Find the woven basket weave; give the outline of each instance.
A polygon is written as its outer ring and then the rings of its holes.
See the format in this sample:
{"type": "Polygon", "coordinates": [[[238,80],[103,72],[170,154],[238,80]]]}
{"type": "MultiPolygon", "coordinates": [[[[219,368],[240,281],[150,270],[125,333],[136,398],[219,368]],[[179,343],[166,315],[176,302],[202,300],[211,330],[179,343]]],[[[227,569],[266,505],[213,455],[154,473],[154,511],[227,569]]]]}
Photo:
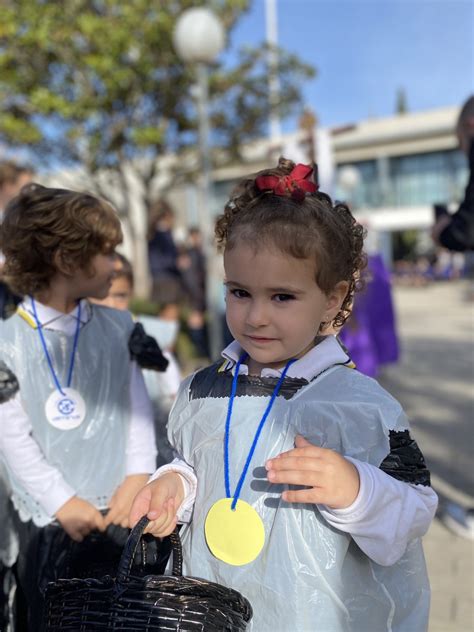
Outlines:
{"type": "Polygon", "coordinates": [[[187,632],[240,632],[245,630],[252,616],[252,609],[248,601],[237,591],[200,578],[182,576],[182,555],[180,538],[176,531],[170,536],[173,553],[173,564],[172,575],[157,576],[151,575],[140,577],[132,575],[132,566],[139,546],[145,547],[142,536],[148,521],[144,516],[132,531],[122,554],[116,578],[106,577],[99,579],[65,579],[49,584],[46,592],[45,621],[45,632],[93,632],[97,631],[150,632],[157,630],[187,632]]]}

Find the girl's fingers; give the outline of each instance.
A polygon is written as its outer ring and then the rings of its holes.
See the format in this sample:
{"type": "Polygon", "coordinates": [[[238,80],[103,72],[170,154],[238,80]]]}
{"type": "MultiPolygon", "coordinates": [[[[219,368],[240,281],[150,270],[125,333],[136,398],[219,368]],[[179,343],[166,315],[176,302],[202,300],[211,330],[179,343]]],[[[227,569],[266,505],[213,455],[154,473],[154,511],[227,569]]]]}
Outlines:
{"type": "Polygon", "coordinates": [[[266,469],[275,471],[294,470],[316,471],[320,472],[323,468],[320,460],[313,457],[295,456],[281,456],[280,458],[269,461],[266,465],[266,469]]]}
{"type": "Polygon", "coordinates": [[[310,446],[314,447],[314,444],[310,443],[306,438],[301,435],[297,435],[295,438],[295,444],[296,448],[301,448],[310,446]]]}
{"type": "Polygon", "coordinates": [[[97,512],[95,522],[95,526],[100,532],[104,532],[106,530],[107,526],[105,519],[105,517],[99,512],[97,512]]]}
{"type": "Polygon", "coordinates": [[[312,489],[298,490],[289,490],[282,493],[282,499],[287,502],[293,503],[316,504],[325,504],[323,494],[318,489],[310,488],[312,489]]]}
{"type": "Polygon", "coordinates": [[[167,504],[170,500],[168,488],[165,484],[154,489],[151,494],[149,510],[147,515],[150,517],[156,512],[155,518],[156,516],[167,508],[167,504]]]}
{"type": "Polygon", "coordinates": [[[160,525],[164,523],[167,518],[167,506],[165,502],[160,509],[156,509],[150,510],[147,514],[147,516],[150,521],[149,526],[152,524],[156,525],[160,525]]]}
{"type": "Polygon", "coordinates": [[[129,520],[131,526],[134,527],[141,517],[148,514],[150,511],[150,507],[152,494],[151,493],[151,489],[146,486],[137,495],[134,500],[130,511],[129,520]]]}
{"type": "Polygon", "coordinates": [[[324,457],[328,450],[327,449],[316,446],[310,444],[303,447],[297,447],[282,453],[266,462],[277,461],[283,458],[290,457],[301,457],[316,458],[320,458],[324,457]]]}
{"type": "MultiPolygon", "coordinates": [[[[124,526],[123,522],[124,524],[125,522],[125,526],[128,526],[128,520],[127,513],[123,511],[119,512],[116,512],[116,513],[113,517],[108,520],[107,525],[111,524],[115,525],[124,526]]],[[[109,518],[108,514],[105,518],[109,518]]]]}
{"type": "Polygon", "coordinates": [[[176,516],[172,514],[166,515],[166,519],[150,522],[145,531],[145,533],[150,533],[156,537],[164,537],[170,534],[174,529],[176,525],[176,516]]]}
{"type": "Polygon", "coordinates": [[[176,525],[176,516],[171,516],[169,520],[162,527],[159,532],[158,537],[165,537],[171,534],[173,531],[176,525]]]}
{"type": "Polygon", "coordinates": [[[176,516],[175,516],[170,525],[166,534],[166,535],[170,535],[175,529],[177,525],[177,520],[176,516]]]}
{"type": "Polygon", "coordinates": [[[118,506],[116,505],[117,506],[112,506],[107,513],[105,517],[105,526],[109,526],[111,524],[115,524],[116,519],[120,512],[118,506]]]}
{"type": "Polygon", "coordinates": [[[151,521],[146,528],[145,533],[150,533],[156,537],[163,537],[168,533],[164,533],[175,520],[176,516],[174,506],[174,498],[169,498],[164,503],[160,511],[156,510],[152,510],[147,514],[151,521]]]}
{"type": "Polygon", "coordinates": [[[144,531],[144,533],[149,533],[155,536],[155,537],[159,537],[158,535],[161,531],[162,527],[165,522],[165,516],[161,515],[159,519],[155,520],[151,520],[144,531]]]}
{"type": "Polygon", "coordinates": [[[160,532],[161,530],[160,537],[164,537],[165,535],[169,535],[172,531],[176,522],[176,513],[174,508],[175,504],[174,499],[170,498],[166,504],[166,517],[165,521],[161,527],[160,532]]]}
{"type": "Polygon", "coordinates": [[[301,485],[314,487],[320,484],[320,477],[317,472],[304,470],[286,470],[280,471],[270,470],[267,475],[268,479],[271,483],[301,485]]]}

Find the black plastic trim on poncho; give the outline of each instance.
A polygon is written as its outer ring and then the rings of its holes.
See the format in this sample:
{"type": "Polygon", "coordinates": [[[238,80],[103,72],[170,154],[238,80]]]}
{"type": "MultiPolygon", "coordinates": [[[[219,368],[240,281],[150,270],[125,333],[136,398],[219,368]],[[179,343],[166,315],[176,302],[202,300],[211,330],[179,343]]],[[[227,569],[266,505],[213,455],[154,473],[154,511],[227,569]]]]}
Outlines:
{"type": "Polygon", "coordinates": [[[0,319],[6,320],[12,316],[16,312],[17,306],[22,302],[22,297],[19,296],[13,293],[7,285],[2,281],[0,281],[0,319]]]}
{"type": "Polygon", "coordinates": [[[8,368],[4,362],[0,361],[0,404],[4,403],[14,397],[19,390],[19,384],[16,377],[12,371],[8,368]]]}
{"type": "Polygon", "coordinates": [[[154,370],[160,372],[164,372],[168,366],[169,362],[162,352],[157,342],[153,337],[148,335],[145,331],[142,324],[138,322],[135,324],[130,336],[128,344],[129,351],[132,359],[137,361],[138,365],[143,369],[154,370]]]}
{"type": "MultiPolygon", "coordinates": [[[[191,382],[189,395],[190,400],[201,399],[209,397],[214,398],[219,398],[230,397],[233,376],[230,370],[221,372],[217,371],[222,364],[222,360],[197,372],[191,382]]],[[[275,377],[265,377],[244,375],[240,374],[237,383],[236,396],[267,396],[272,394],[279,378],[275,377]]],[[[286,399],[291,399],[300,389],[308,384],[307,380],[299,378],[292,378],[286,377],[278,393],[286,399]]]]}
{"type": "Polygon", "coordinates": [[[389,435],[390,445],[390,453],[380,465],[380,469],[389,475],[398,480],[408,483],[426,486],[430,486],[430,472],[426,466],[424,457],[416,442],[412,439],[408,430],[400,431],[395,431],[391,430],[389,435]]]}

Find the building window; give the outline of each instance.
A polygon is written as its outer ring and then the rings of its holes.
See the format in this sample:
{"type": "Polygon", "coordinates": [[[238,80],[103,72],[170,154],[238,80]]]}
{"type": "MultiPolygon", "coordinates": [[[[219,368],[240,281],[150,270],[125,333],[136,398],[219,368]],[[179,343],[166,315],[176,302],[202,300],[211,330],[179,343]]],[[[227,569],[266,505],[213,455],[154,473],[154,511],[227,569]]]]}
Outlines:
{"type": "Polygon", "coordinates": [[[463,191],[467,177],[467,167],[465,157],[459,150],[446,151],[390,158],[391,204],[399,206],[433,204],[437,202],[442,203],[448,203],[462,199],[463,191]]]}
{"type": "Polygon", "coordinates": [[[381,199],[379,181],[377,175],[377,162],[374,160],[351,163],[343,163],[337,166],[339,171],[346,166],[356,167],[359,177],[358,185],[351,191],[344,190],[339,184],[339,180],[336,176],[336,199],[343,201],[355,208],[380,206],[381,199]]]}
{"type": "MultiPolygon", "coordinates": [[[[468,175],[466,158],[458,149],[445,151],[380,159],[350,163],[359,172],[359,183],[352,192],[345,191],[338,185],[335,198],[349,202],[354,208],[373,208],[387,206],[404,206],[431,205],[435,203],[444,203],[459,202],[462,198],[468,175]]],[[[345,164],[339,164],[338,169],[344,168],[345,164]]]]}

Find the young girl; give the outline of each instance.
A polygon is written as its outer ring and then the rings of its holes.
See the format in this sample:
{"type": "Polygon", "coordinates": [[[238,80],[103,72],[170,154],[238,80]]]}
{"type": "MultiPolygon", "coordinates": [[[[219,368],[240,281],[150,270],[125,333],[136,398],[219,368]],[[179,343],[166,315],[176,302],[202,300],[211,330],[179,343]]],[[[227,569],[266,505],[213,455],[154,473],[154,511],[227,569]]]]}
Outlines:
{"type": "Polygon", "coordinates": [[[227,321],[235,340],[223,351],[224,361],[196,373],[183,382],[169,420],[169,439],[184,461],[162,468],[137,496],[132,507],[131,524],[145,513],[150,519],[149,531],[158,537],[170,533],[178,520],[186,522],[194,501],[192,521],[182,532],[185,573],[225,584],[242,592],[253,604],[253,631],[339,632],[422,631],[428,626],[429,587],[420,539],[433,518],[437,502],[422,455],[409,433],[408,422],[399,404],[373,380],[356,371],[334,336],[324,333],[346,321],[364,262],[363,231],[344,204],[335,205],[310,179],[312,168],[281,159],[278,166],[243,182],[217,222],[216,235],[224,251],[227,321]]]}
{"type": "Polygon", "coordinates": [[[25,297],[16,313],[0,325],[0,359],[18,380],[19,392],[0,405],[0,458],[5,464],[11,488],[11,497],[19,518],[20,553],[17,564],[20,587],[27,598],[30,630],[39,630],[43,590],[47,582],[70,573],[77,575],[79,566],[90,576],[94,573],[87,563],[101,563],[113,571],[118,560],[107,559],[116,548],[111,540],[121,539],[120,528],[125,536],[132,499],[154,470],[156,455],[152,411],[140,370],[129,356],[128,341],[133,325],[130,314],[91,304],[85,297],[105,298],[113,277],[114,251],[122,236],[119,220],[113,208],[104,201],[87,194],[35,185],[26,186],[7,206],[0,234],[5,258],[5,278],[13,290],[25,297]],[[101,546],[92,545],[92,532],[106,532],[101,546]]]}

